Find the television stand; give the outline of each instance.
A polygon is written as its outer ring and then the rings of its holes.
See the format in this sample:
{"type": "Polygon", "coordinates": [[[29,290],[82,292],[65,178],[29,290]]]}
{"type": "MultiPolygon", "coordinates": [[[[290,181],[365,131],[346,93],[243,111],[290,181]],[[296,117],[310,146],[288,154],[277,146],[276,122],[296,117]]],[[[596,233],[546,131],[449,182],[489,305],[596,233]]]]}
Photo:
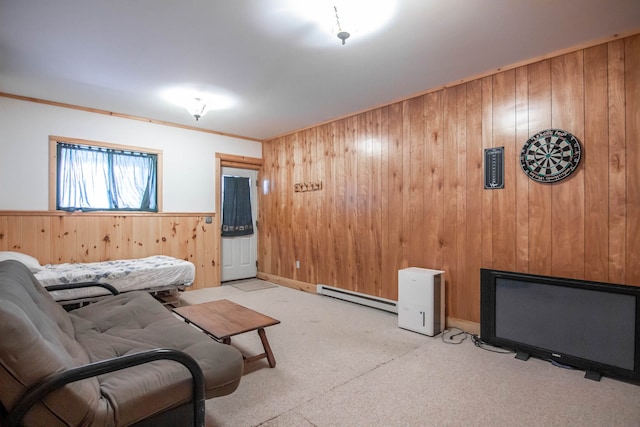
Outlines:
{"type": "Polygon", "coordinates": [[[526,361],[530,358],[530,354],[525,352],[516,352],[515,358],[519,360],[526,361]]]}
{"type": "Polygon", "coordinates": [[[602,375],[598,372],[587,370],[585,373],[585,374],[584,378],[587,379],[600,382],[602,375]]]}

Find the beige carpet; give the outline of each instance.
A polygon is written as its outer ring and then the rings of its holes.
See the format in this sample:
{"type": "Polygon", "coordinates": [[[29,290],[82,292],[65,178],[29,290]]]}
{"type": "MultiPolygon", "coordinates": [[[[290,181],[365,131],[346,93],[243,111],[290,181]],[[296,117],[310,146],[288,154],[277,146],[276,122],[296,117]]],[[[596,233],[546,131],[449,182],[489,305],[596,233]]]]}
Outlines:
{"type": "MultiPolygon", "coordinates": [[[[491,353],[477,348],[468,340],[459,345],[444,344],[440,337],[432,338],[398,328],[396,315],[325,297],[278,286],[256,292],[245,292],[230,285],[182,293],[183,303],[195,303],[226,298],[281,320],[281,324],[265,329],[278,365],[270,369],[265,360],[255,362],[244,376],[237,391],[228,396],[209,400],[207,404],[207,426],[512,426],[640,426],[640,386],[606,378],[599,382],[584,379],[582,371],[561,369],[535,358],[523,363],[510,355],[491,353]]],[[[234,337],[233,344],[247,352],[262,352],[257,332],[234,337]]]]}

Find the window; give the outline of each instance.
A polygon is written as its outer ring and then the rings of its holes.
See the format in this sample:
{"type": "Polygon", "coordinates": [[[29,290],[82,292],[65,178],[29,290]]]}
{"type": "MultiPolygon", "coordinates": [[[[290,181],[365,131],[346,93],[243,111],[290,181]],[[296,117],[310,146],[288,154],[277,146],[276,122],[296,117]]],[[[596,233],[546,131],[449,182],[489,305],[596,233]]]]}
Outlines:
{"type": "Polygon", "coordinates": [[[161,152],[87,141],[52,138],[49,143],[55,160],[56,179],[55,184],[55,209],[70,211],[142,211],[155,212],[159,211],[158,196],[158,168],[161,152]]]}

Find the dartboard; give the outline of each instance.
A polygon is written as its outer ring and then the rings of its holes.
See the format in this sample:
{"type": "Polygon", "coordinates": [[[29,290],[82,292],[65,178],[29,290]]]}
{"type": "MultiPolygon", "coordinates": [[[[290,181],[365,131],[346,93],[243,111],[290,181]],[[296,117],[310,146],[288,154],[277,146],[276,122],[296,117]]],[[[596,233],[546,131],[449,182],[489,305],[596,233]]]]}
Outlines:
{"type": "Polygon", "coordinates": [[[525,174],[535,181],[543,183],[551,183],[559,181],[569,176],[578,166],[581,156],[581,147],[579,142],[575,136],[568,132],[558,129],[550,129],[538,133],[527,140],[522,149],[520,156],[520,164],[525,174]]]}

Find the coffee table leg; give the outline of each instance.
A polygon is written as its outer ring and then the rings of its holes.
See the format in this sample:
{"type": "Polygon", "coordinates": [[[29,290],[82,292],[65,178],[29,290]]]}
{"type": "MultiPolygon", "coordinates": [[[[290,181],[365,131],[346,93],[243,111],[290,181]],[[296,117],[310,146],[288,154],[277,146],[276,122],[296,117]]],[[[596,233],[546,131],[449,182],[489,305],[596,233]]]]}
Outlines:
{"type": "Polygon", "coordinates": [[[268,362],[270,367],[273,368],[276,366],[276,362],[273,354],[267,339],[266,334],[264,328],[261,328],[257,330],[259,335],[265,351],[268,362]]]}

